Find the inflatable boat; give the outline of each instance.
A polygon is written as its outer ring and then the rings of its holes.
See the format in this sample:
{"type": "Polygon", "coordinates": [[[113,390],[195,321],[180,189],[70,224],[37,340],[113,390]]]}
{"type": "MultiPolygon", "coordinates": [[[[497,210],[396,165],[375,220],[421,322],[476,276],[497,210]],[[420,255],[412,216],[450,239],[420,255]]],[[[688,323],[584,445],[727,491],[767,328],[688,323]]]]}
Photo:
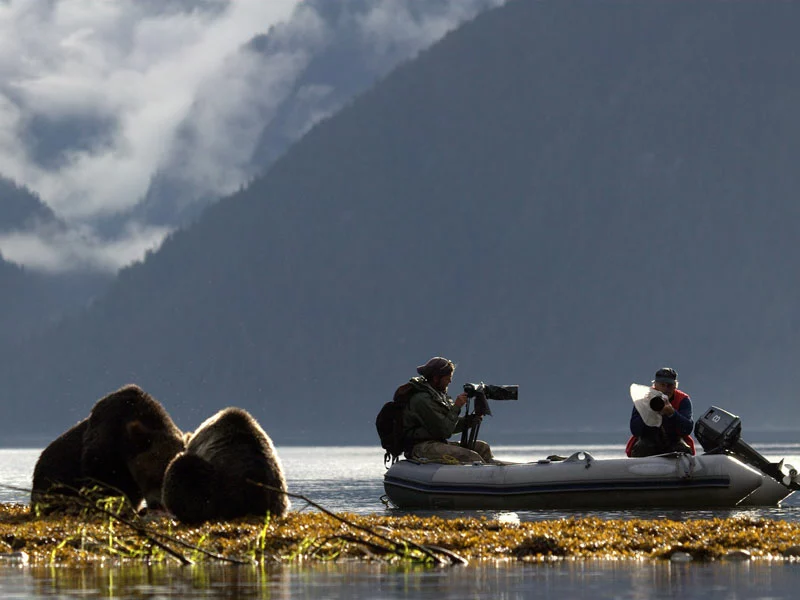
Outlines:
{"type": "Polygon", "coordinates": [[[544,459],[528,463],[489,464],[478,462],[471,464],[448,464],[403,460],[391,465],[384,477],[384,487],[389,500],[402,509],[501,510],[624,508],[711,508],[745,506],[776,506],[800,487],[796,471],[779,463],[771,463],[739,439],[740,425],[738,418],[713,406],[698,422],[694,433],[707,452],[697,456],[676,453],[640,458],[596,459],[588,452],[577,452],[562,460],[544,459]]]}

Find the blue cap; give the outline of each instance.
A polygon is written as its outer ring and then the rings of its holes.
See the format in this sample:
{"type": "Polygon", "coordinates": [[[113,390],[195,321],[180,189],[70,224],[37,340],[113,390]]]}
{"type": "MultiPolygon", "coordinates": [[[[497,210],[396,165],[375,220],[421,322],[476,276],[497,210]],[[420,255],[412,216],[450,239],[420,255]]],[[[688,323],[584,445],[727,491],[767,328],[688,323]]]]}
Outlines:
{"type": "Polygon", "coordinates": [[[671,368],[666,367],[664,368],[660,368],[655,374],[654,381],[664,383],[676,383],[677,377],[677,372],[671,368]]]}

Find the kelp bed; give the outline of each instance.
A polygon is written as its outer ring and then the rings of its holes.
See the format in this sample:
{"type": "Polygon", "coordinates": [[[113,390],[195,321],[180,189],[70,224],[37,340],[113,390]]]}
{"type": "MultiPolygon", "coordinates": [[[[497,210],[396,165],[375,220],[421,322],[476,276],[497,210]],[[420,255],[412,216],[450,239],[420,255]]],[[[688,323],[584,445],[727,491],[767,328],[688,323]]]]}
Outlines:
{"type": "Polygon", "coordinates": [[[115,516],[109,511],[88,511],[70,516],[36,516],[24,505],[0,504],[0,560],[33,564],[86,565],[114,561],[178,561],[186,564],[209,561],[251,564],[274,562],[347,560],[404,561],[433,564],[456,564],[479,560],[541,561],[598,559],[745,560],[798,560],[800,553],[800,523],[744,518],[689,520],[682,522],[667,520],[603,520],[596,518],[575,518],[534,522],[510,522],[480,518],[443,519],[438,517],[335,514],[325,511],[297,511],[279,519],[245,519],[228,522],[212,522],[196,527],[181,525],[164,515],[149,518],[115,516]]]}

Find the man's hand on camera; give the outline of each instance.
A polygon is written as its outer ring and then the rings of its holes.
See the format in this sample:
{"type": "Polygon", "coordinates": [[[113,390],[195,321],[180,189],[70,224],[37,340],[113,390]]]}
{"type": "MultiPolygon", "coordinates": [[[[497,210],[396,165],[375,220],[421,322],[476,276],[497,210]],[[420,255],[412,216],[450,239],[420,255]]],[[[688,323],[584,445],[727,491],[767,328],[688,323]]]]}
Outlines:
{"type": "Polygon", "coordinates": [[[466,404],[468,400],[468,396],[467,396],[466,392],[463,392],[457,396],[454,401],[455,406],[459,407],[460,408],[466,404]]]}

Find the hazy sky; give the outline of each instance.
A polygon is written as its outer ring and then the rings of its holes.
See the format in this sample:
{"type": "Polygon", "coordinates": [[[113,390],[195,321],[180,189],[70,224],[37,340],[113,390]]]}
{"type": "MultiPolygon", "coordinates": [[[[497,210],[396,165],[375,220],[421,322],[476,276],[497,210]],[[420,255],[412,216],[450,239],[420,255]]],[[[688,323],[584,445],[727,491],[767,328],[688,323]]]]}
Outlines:
{"type": "MultiPolygon", "coordinates": [[[[193,190],[222,196],[247,181],[246,164],[261,132],[313,55],[322,52],[338,30],[322,19],[313,6],[324,1],[345,5],[370,51],[378,56],[389,46],[409,55],[428,45],[484,7],[501,4],[504,0],[371,0],[321,0],[305,2],[298,0],[207,0],[203,1],[157,0],[0,0],[0,174],[36,192],[69,226],[68,232],[20,232],[0,237],[0,251],[6,259],[34,268],[55,271],[88,266],[112,271],[141,257],[148,248],[156,248],[170,230],[131,218],[114,240],[101,239],[94,228],[100,219],[130,211],[146,194],[152,178],[161,170],[178,170],[193,190]],[[274,26],[283,50],[266,61],[254,51],[242,51],[243,44],[274,26]],[[177,134],[180,127],[192,132],[190,150],[177,134]]],[[[306,130],[313,122],[297,125],[306,130]]]]}

